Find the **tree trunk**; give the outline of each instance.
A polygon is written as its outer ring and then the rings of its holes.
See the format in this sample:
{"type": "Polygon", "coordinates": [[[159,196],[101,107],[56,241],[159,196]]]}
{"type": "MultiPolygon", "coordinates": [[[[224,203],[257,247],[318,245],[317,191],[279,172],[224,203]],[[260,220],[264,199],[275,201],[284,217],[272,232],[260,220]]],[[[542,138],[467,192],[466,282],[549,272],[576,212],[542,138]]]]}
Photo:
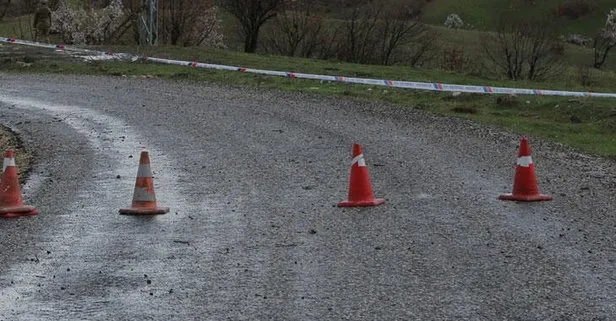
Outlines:
{"type": "Polygon", "coordinates": [[[593,66],[597,69],[600,69],[601,67],[605,62],[609,52],[614,46],[609,45],[604,48],[602,53],[597,49],[595,49],[595,58],[593,66]]]}
{"type": "Polygon", "coordinates": [[[244,51],[247,53],[255,53],[257,48],[258,40],[259,29],[258,28],[255,30],[251,30],[246,36],[245,40],[244,51]]]}

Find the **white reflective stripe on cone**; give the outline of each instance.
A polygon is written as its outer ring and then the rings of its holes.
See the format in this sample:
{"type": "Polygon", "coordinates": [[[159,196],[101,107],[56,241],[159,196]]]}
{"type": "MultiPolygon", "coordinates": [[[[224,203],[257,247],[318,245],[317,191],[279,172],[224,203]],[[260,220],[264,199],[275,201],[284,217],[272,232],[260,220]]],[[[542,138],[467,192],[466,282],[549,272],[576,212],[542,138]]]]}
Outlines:
{"type": "Polygon", "coordinates": [[[3,165],[3,171],[9,166],[16,166],[14,158],[4,158],[3,165]]]}
{"type": "Polygon", "coordinates": [[[155,194],[151,193],[145,188],[135,188],[134,193],[134,197],[132,198],[136,201],[156,201],[155,194]]]}
{"type": "Polygon", "coordinates": [[[533,164],[531,156],[521,156],[523,157],[518,157],[517,161],[517,165],[524,167],[529,167],[531,163],[532,164],[533,164]]]}
{"type": "Polygon", "coordinates": [[[152,173],[149,164],[145,164],[141,165],[140,163],[138,170],[137,177],[152,177],[152,173]]]}
{"type": "Polygon", "coordinates": [[[366,165],[363,154],[360,154],[352,159],[352,165],[356,164],[356,163],[361,167],[365,167],[366,165]]]}

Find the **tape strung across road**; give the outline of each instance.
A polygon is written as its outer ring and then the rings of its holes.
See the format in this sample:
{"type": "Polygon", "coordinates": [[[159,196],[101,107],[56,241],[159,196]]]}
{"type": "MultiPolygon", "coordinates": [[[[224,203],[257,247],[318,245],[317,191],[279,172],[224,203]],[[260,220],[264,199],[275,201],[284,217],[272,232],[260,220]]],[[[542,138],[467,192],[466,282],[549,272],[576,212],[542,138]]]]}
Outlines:
{"type": "Polygon", "coordinates": [[[132,61],[147,61],[155,63],[167,64],[199,68],[235,71],[258,74],[284,77],[295,79],[308,79],[381,86],[421,90],[449,92],[458,92],[492,94],[509,94],[551,96],[593,97],[610,98],[616,98],[616,93],[582,92],[555,90],[533,89],[500,87],[419,82],[390,80],[311,74],[295,72],[277,71],[256,69],[224,65],[158,58],[121,53],[112,53],[78,48],[61,45],[48,44],[12,38],[3,38],[0,42],[60,50],[72,51],[90,55],[90,59],[114,59],[132,61]]]}

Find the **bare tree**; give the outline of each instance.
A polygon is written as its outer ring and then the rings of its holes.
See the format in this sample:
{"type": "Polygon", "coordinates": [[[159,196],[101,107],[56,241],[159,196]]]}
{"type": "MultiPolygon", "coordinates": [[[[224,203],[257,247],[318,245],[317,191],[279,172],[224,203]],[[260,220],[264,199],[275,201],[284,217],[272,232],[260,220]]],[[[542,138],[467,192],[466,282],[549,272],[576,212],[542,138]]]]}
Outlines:
{"type": "Polygon", "coordinates": [[[380,17],[385,5],[384,1],[360,0],[346,0],[341,4],[348,7],[344,12],[344,24],[343,29],[345,40],[340,44],[339,59],[346,61],[358,63],[368,63],[377,48],[376,39],[376,32],[380,17]]]}
{"type": "Polygon", "coordinates": [[[344,39],[342,25],[340,24],[334,24],[326,28],[324,28],[322,33],[319,34],[317,38],[318,40],[318,44],[315,49],[315,56],[320,59],[329,59],[338,58],[339,44],[344,39]]]}
{"type": "Polygon", "coordinates": [[[557,69],[562,52],[558,50],[557,41],[549,22],[541,21],[537,19],[523,19],[511,14],[503,14],[499,20],[496,33],[482,38],[483,49],[490,62],[510,79],[515,80],[523,79],[534,80],[546,77],[550,73],[557,69]]]}
{"type": "Polygon", "coordinates": [[[306,57],[310,57],[315,51],[319,41],[319,37],[324,25],[324,18],[318,10],[317,0],[297,0],[288,3],[283,7],[274,19],[271,27],[272,31],[268,35],[265,41],[269,51],[284,55],[291,56],[299,55],[306,57]]]}
{"type": "Polygon", "coordinates": [[[526,78],[532,80],[543,79],[560,70],[561,63],[564,52],[564,46],[556,40],[555,32],[550,24],[544,20],[540,20],[531,22],[529,28],[530,32],[527,38],[529,45],[529,50],[526,59],[528,67],[526,78]]]}
{"type": "Polygon", "coordinates": [[[199,1],[183,0],[167,0],[162,2],[162,24],[164,33],[163,35],[163,39],[169,42],[173,45],[177,45],[179,42],[182,35],[186,33],[186,30],[194,24],[198,10],[192,7],[199,1]]]}
{"type": "Polygon", "coordinates": [[[222,42],[222,36],[219,30],[218,11],[214,4],[214,0],[161,0],[161,22],[160,27],[162,31],[161,40],[173,45],[192,46],[197,46],[203,44],[209,37],[220,37],[220,42],[222,42]]]}
{"type": "Polygon", "coordinates": [[[340,36],[337,40],[337,58],[346,61],[360,63],[370,63],[387,65],[395,63],[403,55],[406,64],[417,65],[435,45],[436,33],[430,35],[425,25],[421,23],[421,5],[426,3],[422,0],[403,1],[399,0],[376,1],[372,0],[341,0],[341,6],[342,18],[340,36]]]}
{"type": "Polygon", "coordinates": [[[260,29],[265,23],[276,16],[278,10],[287,0],[221,0],[220,6],[228,11],[239,20],[241,27],[242,34],[244,38],[244,51],[250,53],[256,52],[260,29]]]}
{"type": "Polygon", "coordinates": [[[131,13],[130,16],[131,17],[129,25],[131,26],[125,31],[131,30],[132,37],[133,43],[139,43],[140,39],[140,33],[139,16],[146,7],[146,3],[142,0],[122,0],[123,4],[127,11],[131,13]]]}
{"type": "Polygon", "coordinates": [[[265,49],[269,52],[291,56],[316,57],[322,59],[339,59],[345,61],[360,63],[391,64],[404,60],[407,65],[416,65],[426,57],[426,53],[435,47],[436,32],[428,32],[427,27],[421,23],[421,15],[420,4],[425,4],[424,0],[388,0],[384,1],[368,0],[340,0],[335,3],[337,7],[330,19],[324,19],[325,13],[335,4],[330,3],[326,5],[320,0],[295,0],[280,7],[277,16],[266,27],[265,49]]]}
{"type": "Polygon", "coordinates": [[[597,69],[601,68],[605,62],[611,49],[616,47],[616,37],[612,37],[606,30],[607,29],[603,28],[598,31],[593,40],[594,60],[593,67],[597,69]]]}
{"type": "Polygon", "coordinates": [[[494,63],[496,67],[504,71],[509,79],[520,79],[523,72],[524,64],[524,53],[526,44],[523,40],[524,36],[523,31],[519,29],[517,24],[501,19],[499,27],[495,35],[491,35],[487,37],[482,38],[482,43],[486,54],[490,61],[494,63]]]}
{"type": "Polygon", "coordinates": [[[389,65],[394,62],[396,52],[403,46],[412,45],[412,50],[406,50],[406,54],[411,53],[407,61],[413,65],[417,64],[431,47],[434,42],[429,35],[427,28],[421,22],[420,12],[404,10],[409,4],[407,3],[402,6],[399,4],[393,4],[385,9],[377,29],[377,35],[376,39],[379,46],[379,51],[377,64],[389,65]]]}
{"type": "Polygon", "coordinates": [[[594,38],[593,44],[594,52],[594,62],[593,66],[598,69],[604,64],[608,56],[609,52],[612,48],[616,47],[616,9],[612,9],[608,15],[606,20],[605,27],[600,29],[596,34],[594,38]]]}

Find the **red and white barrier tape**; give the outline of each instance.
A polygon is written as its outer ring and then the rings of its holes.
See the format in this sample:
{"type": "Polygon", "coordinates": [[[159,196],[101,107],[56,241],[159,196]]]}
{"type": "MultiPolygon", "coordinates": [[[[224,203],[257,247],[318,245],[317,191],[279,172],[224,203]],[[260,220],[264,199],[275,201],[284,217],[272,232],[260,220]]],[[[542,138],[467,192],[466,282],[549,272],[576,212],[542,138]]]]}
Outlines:
{"type": "Polygon", "coordinates": [[[184,66],[195,68],[200,68],[235,71],[246,73],[251,73],[285,77],[293,79],[308,79],[381,86],[421,90],[449,92],[458,92],[492,94],[508,94],[552,96],[596,97],[605,98],[616,98],[616,93],[584,92],[553,90],[516,88],[485,86],[420,82],[389,80],[312,74],[293,72],[278,71],[255,69],[242,67],[177,60],[158,58],[121,53],[113,53],[83,49],[61,45],[48,44],[12,38],[0,38],[2,42],[60,50],[70,51],[93,54],[102,58],[126,60],[135,61],[139,60],[157,63],[184,66]]]}

